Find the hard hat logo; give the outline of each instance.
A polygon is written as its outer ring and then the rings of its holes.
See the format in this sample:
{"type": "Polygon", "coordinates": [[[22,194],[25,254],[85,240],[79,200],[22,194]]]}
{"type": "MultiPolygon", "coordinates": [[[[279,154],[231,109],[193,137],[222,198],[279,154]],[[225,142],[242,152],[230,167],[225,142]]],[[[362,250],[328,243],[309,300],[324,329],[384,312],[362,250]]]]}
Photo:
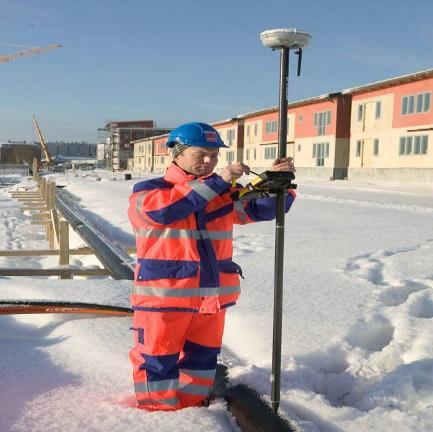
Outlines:
{"type": "Polygon", "coordinates": [[[217,133],[213,131],[204,131],[205,137],[206,137],[206,141],[213,142],[218,142],[218,140],[217,133]]]}

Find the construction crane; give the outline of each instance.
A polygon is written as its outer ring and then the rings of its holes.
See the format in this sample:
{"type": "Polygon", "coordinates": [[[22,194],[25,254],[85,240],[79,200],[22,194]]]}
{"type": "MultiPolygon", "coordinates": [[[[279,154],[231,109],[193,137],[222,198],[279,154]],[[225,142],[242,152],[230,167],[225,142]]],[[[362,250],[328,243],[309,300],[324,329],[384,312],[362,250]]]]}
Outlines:
{"type": "Polygon", "coordinates": [[[40,145],[44,153],[45,157],[45,163],[47,167],[51,166],[53,162],[53,160],[50,154],[47,146],[35,116],[33,114],[33,121],[35,129],[40,141],[40,145]]]}
{"type": "Polygon", "coordinates": [[[0,63],[4,63],[18,59],[24,57],[40,54],[49,51],[53,49],[60,48],[63,46],[58,44],[53,44],[45,47],[35,47],[25,50],[10,54],[4,55],[0,55],[0,63]]]}

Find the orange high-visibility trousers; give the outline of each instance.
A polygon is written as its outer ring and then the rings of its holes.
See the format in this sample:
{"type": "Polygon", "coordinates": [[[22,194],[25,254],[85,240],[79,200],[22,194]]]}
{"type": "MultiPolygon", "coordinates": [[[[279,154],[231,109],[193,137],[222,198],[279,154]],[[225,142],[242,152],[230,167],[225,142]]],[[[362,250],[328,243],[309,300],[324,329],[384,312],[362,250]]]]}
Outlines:
{"type": "Polygon", "coordinates": [[[138,407],[150,410],[176,410],[184,407],[195,406],[202,406],[203,402],[209,395],[214,381],[217,358],[220,351],[224,327],[225,309],[214,314],[204,314],[172,311],[168,312],[143,311],[135,310],[133,320],[135,346],[130,352],[130,357],[133,367],[133,378],[138,407]]]}

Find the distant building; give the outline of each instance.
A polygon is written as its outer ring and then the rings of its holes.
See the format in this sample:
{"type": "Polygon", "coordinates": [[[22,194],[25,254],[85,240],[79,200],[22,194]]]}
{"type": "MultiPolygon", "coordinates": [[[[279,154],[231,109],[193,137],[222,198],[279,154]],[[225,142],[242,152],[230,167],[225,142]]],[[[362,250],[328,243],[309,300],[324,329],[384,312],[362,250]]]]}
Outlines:
{"type": "Polygon", "coordinates": [[[38,144],[23,142],[13,142],[9,141],[8,143],[0,143],[0,164],[21,165],[27,165],[32,166],[33,160],[35,157],[40,164],[41,158],[41,149],[38,144]]]}
{"type": "MultiPolygon", "coordinates": [[[[101,140],[101,144],[104,144],[104,156],[105,166],[112,169],[114,171],[127,169],[128,163],[128,159],[134,158],[134,151],[132,142],[145,138],[169,132],[172,129],[162,128],[158,128],[153,120],[137,120],[133,121],[117,121],[109,122],[102,128],[98,130],[105,133],[105,137],[101,140]]],[[[99,151],[100,156],[102,152],[102,146],[99,151]]],[[[98,163],[100,163],[99,156],[98,157],[98,163]]]]}
{"type": "Polygon", "coordinates": [[[89,143],[85,142],[65,142],[61,141],[59,142],[48,142],[46,143],[51,156],[57,160],[74,158],[84,158],[88,159],[96,157],[96,144],[89,143]]]}

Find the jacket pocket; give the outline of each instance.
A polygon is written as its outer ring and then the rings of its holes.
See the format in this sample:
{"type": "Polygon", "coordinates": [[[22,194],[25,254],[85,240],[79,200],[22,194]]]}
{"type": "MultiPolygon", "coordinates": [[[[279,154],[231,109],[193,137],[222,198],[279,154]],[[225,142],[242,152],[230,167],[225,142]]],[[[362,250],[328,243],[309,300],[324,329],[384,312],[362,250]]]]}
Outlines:
{"type": "Polygon", "coordinates": [[[168,260],[142,259],[138,259],[139,268],[137,274],[137,281],[164,279],[172,279],[191,278],[197,275],[200,263],[192,261],[168,260]]]}
{"type": "Polygon", "coordinates": [[[238,274],[244,279],[241,267],[236,263],[230,260],[220,260],[222,261],[218,261],[218,263],[219,271],[225,273],[233,273],[238,274]]]}

